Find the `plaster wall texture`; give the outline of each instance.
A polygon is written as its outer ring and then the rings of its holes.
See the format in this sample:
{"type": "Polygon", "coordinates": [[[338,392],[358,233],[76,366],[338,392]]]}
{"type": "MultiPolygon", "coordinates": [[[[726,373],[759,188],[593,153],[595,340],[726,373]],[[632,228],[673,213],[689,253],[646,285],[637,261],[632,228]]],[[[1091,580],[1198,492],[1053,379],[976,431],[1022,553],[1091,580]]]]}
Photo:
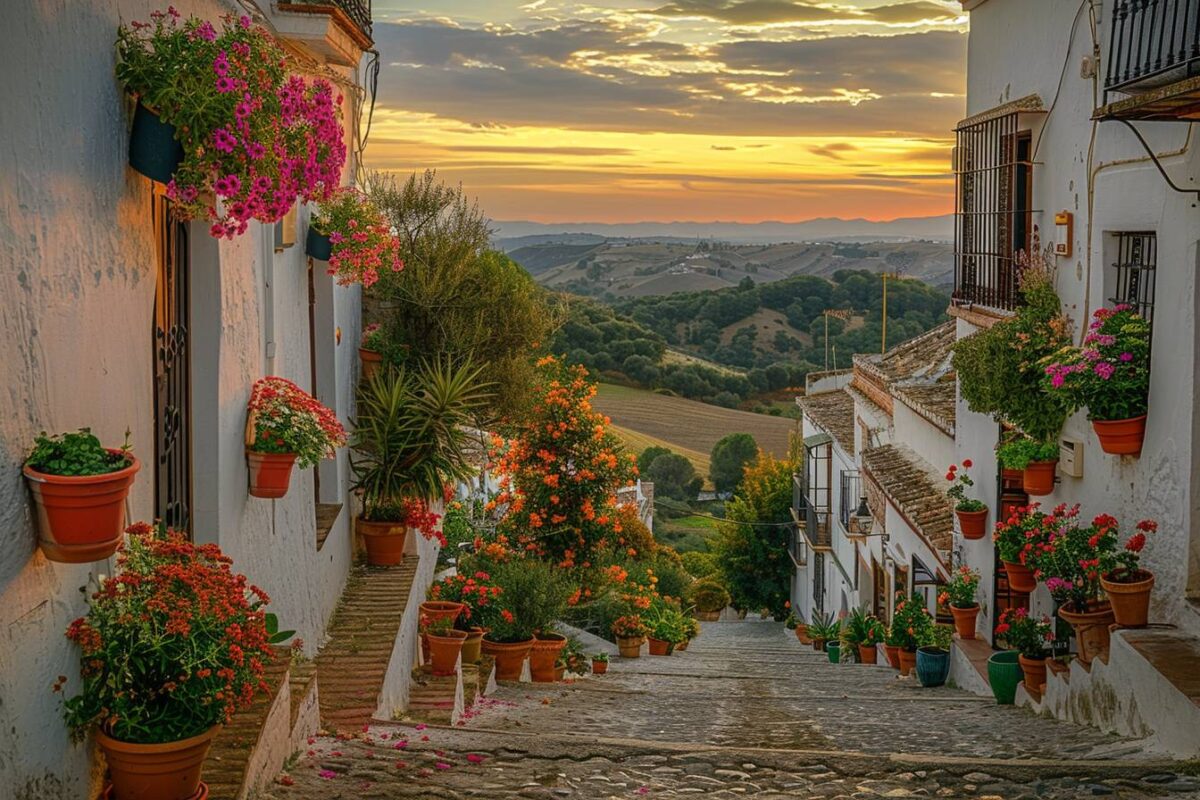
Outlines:
{"type": "MultiPolygon", "coordinates": [[[[129,106],[114,76],[114,37],[120,20],[144,19],[161,4],[147,0],[35,0],[10,9],[0,33],[0,61],[8,78],[0,87],[2,106],[22,109],[21,125],[6,124],[0,158],[0,381],[0,575],[0,800],[90,796],[99,786],[90,743],[72,744],[60,719],[60,697],[49,690],[57,675],[69,676],[68,691],[78,688],[77,654],[61,634],[87,608],[81,588],[114,570],[114,564],[70,565],[50,563],[38,551],[20,466],[36,433],[89,426],[107,443],[121,443],[127,427],[143,465],[129,499],[132,520],[153,517],[154,441],[152,334],[157,263],[150,182],[127,168],[129,106]]],[[[246,400],[253,380],[272,372],[310,384],[306,262],[300,244],[275,257],[270,230],[256,224],[235,242],[215,242],[202,222],[191,224],[196,540],[218,542],[250,578],[273,596],[273,610],[315,649],[351,560],[346,512],[320,553],[316,553],[311,476],[296,473],[292,492],[280,501],[249,500],[242,442],[246,400]],[[276,344],[274,364],[266,358],[268,339],[276,344]]],[[[331,392],[345,421],[349,412],[359,323],[357,292],[328,286],[328,321],[318,338],[326,344],[331,392]],[[340,325],[342,345],[327,344],[340,325]]],[[[215,20],[236,5],[214,0],[180,0],[179,11],[215,20]]],[[[345,494],[344,454],[323,486],[337,496],[345,494]]]]}
{"type": "MultiPolygon", "coordinates": [[[[1046,4],[1031,0],[984,4],[972,13],[968,83],[968,112],[977,113],[1005,101],[1038,92],[1052,112],[1034,123],[1035,159],[1033,190],[1034,223],[1042,229],[1044,243],[1053,237],[1053,214],[1060,209],[1073,212],[1076,220],[1072,258],[1057,258],[1057,288],[1079,342],[1094,310],[1109,303],[1115,281],[1113,232],[1155,231],[1158,245],[1149,419],[1143,452],[1139,459],[1104,455],[1083,410],[1066,423],[1062,436],[1084,443],[1083,478],[1061,477],[1053,495],[1040,499],[1046,508],[1062,502],[1080,503],[1087,519],[1101,512],[1113,513],[1129,531],[1135,521],[1148,516],[1159,521],[1160,532],[1144,554],[1144,563],[1157,574],[1151,619],[1175,624],[1195,633],[1200,627],[1200,618],[1185,597],[1200,588],[1200,522],[1196,438],[1198,408],[1194,395],[1196,372],[1197,244],[1200,239],[1194,197],[1172,192],[1133,135],[1119,123],[1089,123],[1097,101],[1091,80],[1079,77],[1078,61],[1091,52],[1092,41],[1086,15],[1069,41],[1075,4],[1046,4]],[[1012,58],[1011,41],[1022,41],[1022,58],[1012,58]],[[1059,79],[1064,61],[1068,66],[1059,91],[1059,79]]],[[[1179,123],[1141,123],[1139,127],[1177,184],[1190,185],[1200,176],[1200,157],[1191,139],[1191,125],[1179,123]]],[[[960,399],[958,410],[957,456],[975,459],[981,474],[991,474],[998,430],[994,421],[969,411],[960,399]]],[[[991,542],[963,542],[965,556],[985,573],[984,587],[990,587],[991,542]]],[[[1100,9],[1100,40],[1107,47],[1108,5],[1100,9]]],[[[994,486],[980,486],[990,504],[995,508],[994,486]]],[[[960,320],[959,337],[970,334],[972,326],[960,320]]]]}
{"type": "Polygon", "coordinates": [[[955,461],[955,450],[954,439],[920,415],[897,398],[894,402],[893,423],[893,436],[895,441],[903,443],[928,465],[930,471],[936,475],[944,474],[948,466],[955,461]]]}

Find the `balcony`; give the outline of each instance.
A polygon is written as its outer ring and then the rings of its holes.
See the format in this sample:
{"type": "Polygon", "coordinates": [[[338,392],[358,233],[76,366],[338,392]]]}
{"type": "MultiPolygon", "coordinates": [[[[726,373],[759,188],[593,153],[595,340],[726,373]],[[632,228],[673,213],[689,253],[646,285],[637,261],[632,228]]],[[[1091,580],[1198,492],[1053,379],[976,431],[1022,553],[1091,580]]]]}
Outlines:
{"type": "Polygon", "coordinates": [[[1165,121],[1200,121],[1200,0],[1114,0],[1105,79],[1105,105],[1095,114],[1098,119],[1165,121]],[[1113,100],[1109,98],[1113,92],[1124,96],[1113,100]]]}
{"type": "Polygon", "coordinates": [[[272,22],[278,35],[284,42],[321,62],[341,66],[357,66],[363,53],[373,48],[371,0],[281,0],[275,4],[272,22]]]}

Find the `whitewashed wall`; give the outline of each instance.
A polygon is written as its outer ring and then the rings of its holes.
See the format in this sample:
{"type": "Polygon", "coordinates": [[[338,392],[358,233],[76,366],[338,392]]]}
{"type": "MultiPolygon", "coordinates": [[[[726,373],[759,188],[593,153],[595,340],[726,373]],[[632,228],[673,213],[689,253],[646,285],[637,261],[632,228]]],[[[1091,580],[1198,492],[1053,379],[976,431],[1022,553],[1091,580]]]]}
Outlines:
{"type": "MultiPolygon", "coordinates": [[[[1107,301],[1106,278],[1111,252],[1105,242],[1113,231],[1155,230],[1159,238],[1150,416],[1141,459],[1123,459],[1102,453],[1083,412],[1070,419],[1063,434],[1084,442],[1084,478],[1065,478],[1043,505],[1080,502],[1085,516],[1111,512],[1128,529],[1143,516],[1158,519],[1161,533],[1150,543],[1144,558],[1157,577],[1151,617],[1200,632],[1200,617],[1185,599],[1188,589],[1200,593],[1200,453],[1194,445],[1200,412],[1194,398],[1197,360],[1196,333],[1198,244],[1200,231],[1194,197],[1172,192],[1133,135],[1119,123],[1090,123],[1096,101],[1091,80],[1081,78],[1078,66],[1093,46],[1085,14],[1068,49],[1068,33],[1078,4],[1020,0],[988,0],[972,10],[968,84],[969,115],[1036,92],[1053,111],[1034,132],[1035,142],[1041,137],[1034,170],[1034,220],[1048,240],[1053,234],[1053,212],[1065,209],[1076,214],[1074,256],[1058,260],[1057,286],[1067,313],[1074,319],[1078,341],[1093,311],[1107,301]],[[1067,69],[1059,92],[1059,79],[1065,61],[1067,69]],[[1019,43],[1020,57],[1014,57],[1013,42],[1019,43]]],[[[1176,183],[1194,188],[1200,178],[1200,161],[1187,123],[1138,123],[1176,183]]],[[[971,413],[959,402],[957,458],[971,457],[987,475],[997,431],[994,422],[971,413]]],[[[985,587],[990,587],[990,542],[967,542],[964,550],[985,574],[985,587]]],[[[1109,4],[1098,4],[1101,43],[1107,48],[1109,4]]],[[[959,336],[969,333],[970,325],[959,322],[959,336]]]]}
{"type": "MultiPolygon", "coordinates": [[[[0,800],[55,800],[88,796],[98,788],[89,744],[71,745],[51,685],[59,674],[69,676],[68,691],[77,687],[77,653],[62,636],[69,622],[86,611],[81,586],[112,570],[112,562],[70,566],[48,562],[38,551],[20,466],[36,432],[91,426],[105,442],[120,443],[127,426],[144,465],[130,496],[133,518],[149,518],[153,512],[153,402],[151,340],[156,273],[150,182],[126,167],[128,108],[114,74],[114,40],[120,20],[144,19],[161,4],[147,0],[36,0],[7,7],[0,38],[0,63],[7,78],[0,87],[0,103],[6,110],[0,148],[0,396],[0,731],[0,800]]],[[[307,289],[302,241],[279,257],[271,254],[271,232],[257,226],[233,243],[210,240],[202,224],[194,224],[193,255],[196,468],[194,489],[197,540],[219,542],[253,581],[273,596],[274,610],[314,648],[344,579],[350,556],[346,509],[321,553],[316,553],[310,476],[297,474],[291,494],[277,502],[248,499],[242,442],[245,404],[252,381],[271,371],[309,385],[307,289]],[[277,347],[273,365],[265,356],[268,334],[277,347]],[[274,330],[263,330],[268,309],[273,312],[274,330]]],[[[329,381],[323,400],[349,413],[359,325],[357,292],[327,287],[325,337],[341,326],[342,345],[328,347],[329,381]]],[[[214,20],[234,5],[208,0],[176,0],[178,9],[214,20]]],[[[345,461],[333,468],[333,495],[344,494],[345,461]]]]}

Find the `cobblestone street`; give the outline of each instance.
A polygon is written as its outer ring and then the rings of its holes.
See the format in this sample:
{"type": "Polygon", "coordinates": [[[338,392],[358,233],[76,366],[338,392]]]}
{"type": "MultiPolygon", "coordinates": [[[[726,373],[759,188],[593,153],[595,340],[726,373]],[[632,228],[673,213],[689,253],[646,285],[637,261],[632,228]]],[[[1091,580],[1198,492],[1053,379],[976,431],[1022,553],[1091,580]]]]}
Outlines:
{"type": "Polygon", "coordinates": [[[1139,797],[1200,797],[1200,783],[1184,765],[1164,762],[1138,744],[1048,719],[951,688],[928,690],[884,667],[829,664],[825,656],[800,646],[779,624],[758,622],[709,623],[689,651],[666,658],[614,659],[606,676],[556,686],[504,685],[461,725],[453,729],[398,724],[314,740],[311,749],[267,795],[272,800],[315,800],[319,798],[480,798],[741,797],[924,797],[1067,798],[1090,796],[1139,797]]]}

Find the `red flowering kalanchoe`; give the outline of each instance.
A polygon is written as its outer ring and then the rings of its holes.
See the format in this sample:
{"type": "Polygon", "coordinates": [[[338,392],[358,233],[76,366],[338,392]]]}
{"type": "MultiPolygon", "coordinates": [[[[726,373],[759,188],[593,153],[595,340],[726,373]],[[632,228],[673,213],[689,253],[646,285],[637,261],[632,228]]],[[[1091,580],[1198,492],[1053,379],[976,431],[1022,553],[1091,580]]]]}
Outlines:
{"type": "Polygon", "coordinates": [[[151,14],[152,22],[134,22],[119,29],[117,76],[129,91],[174,128],[185,155],[168,187],[168,195],[186,216],[211,220],[211,235],[231,238],[245,232],[251,219],[271,224],[283,218],[299,197],[306,201],[325,200],[339,184],[347,153],[341,121],[342,98],[325,79],[308,80],[289,72],[289,59],[270,34],[245,16],[226,15],[220,32],[208,21],[193,17],[184,20],[174,8],[151,14]]]}
{"type": "Polygon", "coordinates": [[[400,272],[404,266],[400,253],[400,244],[385,217],[366,195],[351,186],[339,189],[327,200],[321,203],[319,212],[312,220],[313,227],[319,232],[330,237],[332,245],[328,272],[336,277],[339,284],[361,283],[366,288],[378,282],[381,272],[400,272]]]}
{"type": "Polygon", "coordinates": [[[65,635],[80,647],[81,692],[65,701],[65,717],[74,737],[81,738],[97,725],[118,740],[136,743],[172,742],[194,736],[229,720],[233,713],[249,704],[257,691],[265,691],[264,670],[272,657],[265,614],[266,594],[231,569],[232,561],[214,544],[194,545],[176,531],[156,531],[141,522],[129,529],[130,539],[118,558],[118,575],[105,581],[91,597],[88,615],[72,622],[65,635]]]}
{"type": "Polygon", "coordinates": [[[264,453],[295,454],[300,468],[314,467],[321,459],[333,457],[335,449],[346,444],[346,433],[335,413],[321,404],[312,396],[290,381],[279,377],[266,377],[254,383],[248,407],[249,412],[247,446],[252,451],[264,453]]]}

